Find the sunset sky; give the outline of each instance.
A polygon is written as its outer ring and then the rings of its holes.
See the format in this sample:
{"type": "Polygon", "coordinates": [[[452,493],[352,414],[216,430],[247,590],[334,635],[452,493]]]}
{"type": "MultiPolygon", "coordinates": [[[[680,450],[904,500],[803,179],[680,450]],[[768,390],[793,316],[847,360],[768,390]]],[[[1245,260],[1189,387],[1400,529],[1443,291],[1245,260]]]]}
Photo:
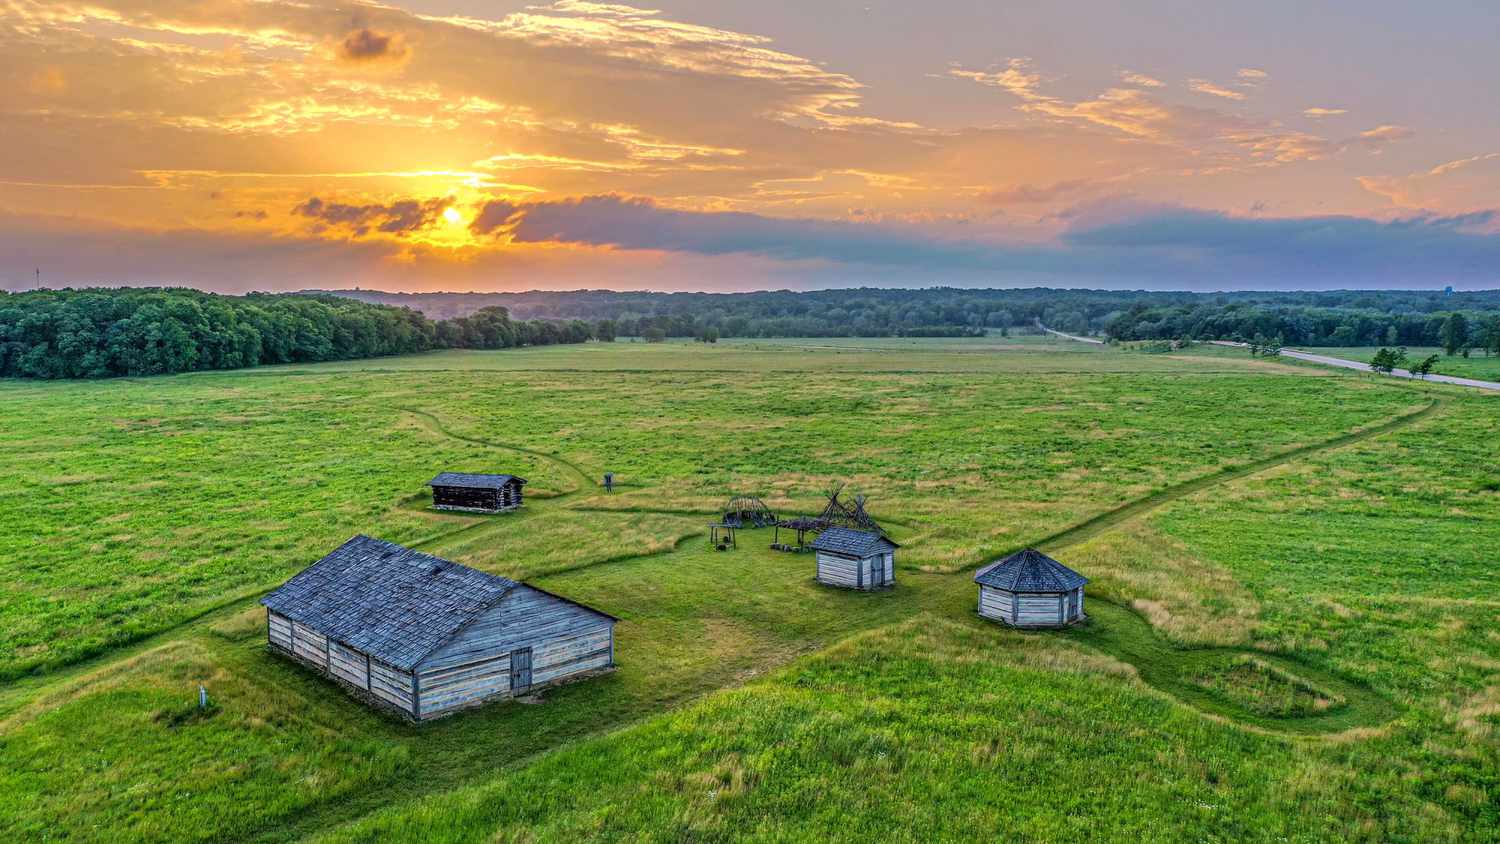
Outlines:
{"type": "Polygon", "coordinates": [[[408,0],[392,5],[234,0],[0,0],[0,286],[73,284],[183,284],[229,292],[360,286],[396,290],[638,289],[727,290],[845,286],[1080,286],[1170,288],[1500,287],[1500,6],[1477,2],[958,2],[669,0],[645,8],[565,0],[548,5],[472,0],[408,0]]]}

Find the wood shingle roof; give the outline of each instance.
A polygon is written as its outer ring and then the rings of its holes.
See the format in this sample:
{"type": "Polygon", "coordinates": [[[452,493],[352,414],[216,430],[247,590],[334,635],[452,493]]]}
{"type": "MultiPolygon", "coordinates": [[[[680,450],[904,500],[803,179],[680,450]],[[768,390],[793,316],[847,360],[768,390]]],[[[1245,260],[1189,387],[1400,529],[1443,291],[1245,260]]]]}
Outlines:
{"type": "Polygon", "coordinates": [[[810,546],[815,550],[863,558],[900,546],[878,533],[842,527],[829,527],[821,532],[810,546]]]}
{"type": "Polygon", "coordinates": [[[502,489],[513,481],[524,485],[528,482],[524,479],[508,474],[493,474],[450,472],[445,471],[434,477],[427,485],[432,486],[441,486],[486,489],[502,489]]]}
{"type": "Polygon", "coordinates": [[[1040,551],[1028,548],[993,563],[979,571],[974,579],[977,583],[1006,591],[1020,593],[1050,593],[1071,591],[1086,584],[1088,579],[1040,551]]]}
{"type": "Polygon", "coordinates": [[[482,611],[492,606],[518,583],[388,542],[359,534],[264,597],[260,602],[272,611],[402,670],[409,670],[482,611]]]}

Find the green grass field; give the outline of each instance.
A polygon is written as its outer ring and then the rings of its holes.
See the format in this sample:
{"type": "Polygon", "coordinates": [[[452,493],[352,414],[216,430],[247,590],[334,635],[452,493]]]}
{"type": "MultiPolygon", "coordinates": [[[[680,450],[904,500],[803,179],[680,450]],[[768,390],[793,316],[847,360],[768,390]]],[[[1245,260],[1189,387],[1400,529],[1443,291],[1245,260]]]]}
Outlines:
{"type": "Polygon", "coordinates": [[[1120,838],[1163,840],[1493,840],[1500,815],[1500,636],[1496,636],[1500,499],[1495,398],[1221,354],[1146,355],[1026,337],[966,340],[596,344],[91,383],[0,383],[0,548],[8,589],[0,594],[0,837],[21,840],[873,840],[1120,838]],[[415,728],[373,712],[311,673],[266,653],[257,596],[358,531],[405,543],[579,599],[620,616],[615,674],[551,691],[540,705],[502,703],[415,728]],[[769,532],[745,532],[732,553],[708,549],[705,525],[731,492],[757,492],[782,512],[811,511],[832,483],[849,482],[903,545],[895,590],[854,595],[816,585],[808,557],[768,551],[769,532]],[[1035,542],[1090,577],[1089,624],[1061,633],[1010,632],[975,617],[972,569],[1001,553],[1035,542]],[[532,479],[526,510],[498,518],[433,513],[422,506],[422,483],[440,468],[512,471],[532,479]],[[613,496],[595,487],[607,469],[624,483],[613,496]],[[197,684],[208,686],[214,706],[195,709],[197,684]]]}

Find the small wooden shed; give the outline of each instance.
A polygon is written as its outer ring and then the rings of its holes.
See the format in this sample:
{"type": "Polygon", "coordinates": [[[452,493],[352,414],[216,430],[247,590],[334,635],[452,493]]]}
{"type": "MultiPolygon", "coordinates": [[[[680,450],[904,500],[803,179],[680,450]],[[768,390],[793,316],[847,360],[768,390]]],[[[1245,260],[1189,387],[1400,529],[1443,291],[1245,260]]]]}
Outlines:
{"type": "Polygon", "coordinates": [[[523,501],[523,486],[527,483],[525,479],[506,474],[488,474],[449,472],[442,472],[426,484],[432,489],[434,507],[438,509],[491,513],[513,510],[521,506],[523,501]]]}
{"type": "Polygon", "coordinates": [[[1084,587],[1088,579],[1040,551],[1028,548],[997,561],[981,569],[974,578],[979,585],[978,611],[980,615],[1019,627],[1058,627],[1068,625],[1084,619],[1084,587]]]}
{"type": "Polygon", "coordinates": [[[830,585],[866,590],[875,589],[894,585],[894,555],[898,545],[879,533],[843,527],[829,527],[821,532],[810,545],[816,554],[817,580],[830,585]]]}
{"type": "Polygon", "coordinates": [[[353,538],[261,599],[267,610],[268,646],[329,676],[368,701],[419,721],[445,715],[460,709],[614,668],[613,616],[546,591],[361,534],[353,538]]]}

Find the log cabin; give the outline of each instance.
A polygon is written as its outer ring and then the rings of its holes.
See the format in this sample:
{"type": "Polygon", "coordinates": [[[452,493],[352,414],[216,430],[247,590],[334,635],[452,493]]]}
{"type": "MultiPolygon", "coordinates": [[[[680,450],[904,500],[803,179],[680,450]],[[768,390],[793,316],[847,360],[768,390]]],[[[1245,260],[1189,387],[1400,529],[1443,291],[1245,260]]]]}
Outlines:
{"type": "Polygon", "coordinates": [[[450,472],[442,472],[426,484],[432,489],[434,508],[470,512],[495,513],[514,510],[523,504],[523,486],[527,483],[525,479],[506,474],[485,474],[450,472]]]}
{"type": "Polygon", "coordinates": [[[827,584],[848,588],[870,590],[894,585],[894,555],[898,545],[879,533],[843,527],[830,527],[823,530],[811,544],[816,556],[817,581],[827,584]]]}
{"type": "Polygon", "coordinates": [[[260,600],[267,610],[267,635],[270,649],[319,671],[367,701],[418,722],[614,668],[614,616],[540,589],[391,543],[361,535],[353,538],[260,600]]]}
{"type": "Polygon", "coordinates": [[[1027,548],[980,569],[974,579],[979,585],[978,614],[1017,627],[1036,628],[1065,626],[1084,620],[1084,587],[1088,581],[1085,577],[1036,549],[1027,548]]]}

